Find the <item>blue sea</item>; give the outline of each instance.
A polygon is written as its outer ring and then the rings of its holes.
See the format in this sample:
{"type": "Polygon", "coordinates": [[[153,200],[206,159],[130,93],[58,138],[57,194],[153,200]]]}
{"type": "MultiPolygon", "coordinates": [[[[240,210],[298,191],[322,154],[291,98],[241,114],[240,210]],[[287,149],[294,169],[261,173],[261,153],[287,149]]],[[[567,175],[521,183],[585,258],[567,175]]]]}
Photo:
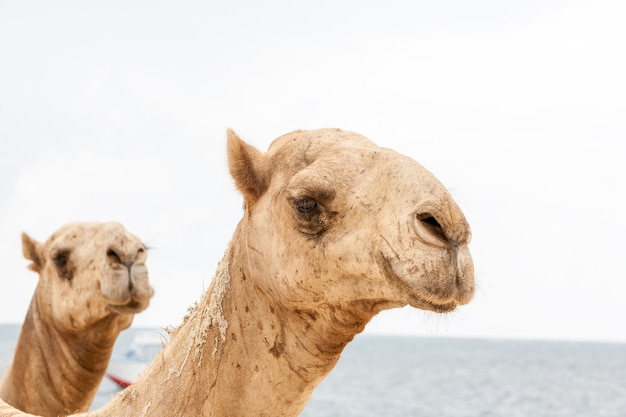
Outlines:
{"type": "MultiPolygon", "coordinates": [[[[626,417],[626,344],[580,342],[473,339],[425,337],[401,337],[360,335],[348,346],[336,367],[315,391],[301,417],[599,417],[626,417]]],[[[19,331],[19,325],[0,325],[0,374],[10,361],[19,331]]],[[[104,378],[92,408],[96,409],[107,403],[118,391],[115,385],[104,378]]],[[[136,329],[129,329],[121,334],[116,345],[116,353],[123,353],[136,329]]]]}

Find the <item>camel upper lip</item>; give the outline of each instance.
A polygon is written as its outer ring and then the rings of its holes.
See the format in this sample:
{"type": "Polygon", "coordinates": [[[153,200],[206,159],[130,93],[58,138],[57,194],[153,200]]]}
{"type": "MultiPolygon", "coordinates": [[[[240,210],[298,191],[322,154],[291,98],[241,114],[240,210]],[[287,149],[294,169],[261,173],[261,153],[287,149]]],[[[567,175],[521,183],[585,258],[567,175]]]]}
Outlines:
{"type": "Polygon", "coordinates": [[[421,295],[395,273],[388,259],[381,255],[381,267],[383,274],[388,281],[399,289],[408,298],[407,303],[415,308],[433,311],[439,313],[445,313],[453,311],[457,307],[457,303],[453,301],[443,302],[438,302],[435,300],[427,298],[421,295]]]}

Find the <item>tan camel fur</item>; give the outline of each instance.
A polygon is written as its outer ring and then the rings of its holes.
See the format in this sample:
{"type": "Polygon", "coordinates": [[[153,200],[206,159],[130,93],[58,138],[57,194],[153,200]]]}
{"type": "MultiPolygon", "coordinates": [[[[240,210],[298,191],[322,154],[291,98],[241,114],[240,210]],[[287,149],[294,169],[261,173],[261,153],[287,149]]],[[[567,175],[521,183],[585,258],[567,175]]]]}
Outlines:
{"type": "Polygon", "coordinates": [[[12,363],[0,387],[0,398],[22,410],[45,416],[57,416],[88,410],[106,370],[117,336],[132,323],[134,315],[147,307],[154,291],[149,283],[146,265],[146,248],[137,237],[129,233],[119,223],[72,223],[61,228],[43,244],[32,239],[25,232],[22,236],[24,257],[32,262],[29,268],[39,274],[39,280],[21,330],[12,363]]]}
{"type": "MultiPolygon", "coordinates": [[[[195,416],[296,416],[302,411],[315,387],[331,371],[344,348],[379,311],[406,305],[437,312],[448,312],[470,301],[474,290],[472,261],[468,248],[470,229],[462,213],[442,184],[418,163],[391,150],[379,147],[358,134],[332,129],[293,132],[276,139],[265,154],[240,140],[232,131],[228,132],[229,169],[244,197],[244,213],[210,287],[179,328],[173,332],[171,341],[137,382],[118,395],[106,406],[88,415],[92,417],[195,416]]],[[[0,406],[0,416],[25,416],[10,408],[0,406]]]]}

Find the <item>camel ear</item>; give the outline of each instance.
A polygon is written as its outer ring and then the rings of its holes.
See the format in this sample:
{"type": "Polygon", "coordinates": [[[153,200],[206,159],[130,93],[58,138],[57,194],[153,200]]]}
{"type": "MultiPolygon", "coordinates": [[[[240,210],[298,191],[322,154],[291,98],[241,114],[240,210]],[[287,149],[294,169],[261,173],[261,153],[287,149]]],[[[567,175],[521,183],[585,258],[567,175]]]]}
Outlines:
{"type": "Polygon", "coordinates": [[[22,233],[22,242],[23,256],[33,262],[27,267],[31,270],[36,272],[40,272],[43,266],[43,255],[42,257],[43,244],[33,239],[25,233],[22,233]]]}
{"type": "Polygon", "coordinates": [[[237,187],[242,193],[247,206],[254,204],[267,188],[269,180],[263,165],[263,155],[259,150],[240,139],[232,129],[227,129],[227,149],[229,168],[231,175],[234,179],[237,187]]]}

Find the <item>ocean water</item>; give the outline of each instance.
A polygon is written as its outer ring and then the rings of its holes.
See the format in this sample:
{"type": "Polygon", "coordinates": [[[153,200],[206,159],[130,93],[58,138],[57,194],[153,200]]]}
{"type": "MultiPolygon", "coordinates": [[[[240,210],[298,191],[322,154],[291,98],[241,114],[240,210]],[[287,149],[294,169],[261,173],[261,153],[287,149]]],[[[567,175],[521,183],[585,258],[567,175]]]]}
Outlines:
{"type": "Polygon", "coordinates": [[[349,345],[335,368],[314,393],[302,417],[412,416],[433,417],[626,417],[626,344],[618,344],[501,340],[397,337],[379,337],[369,336],[357,340],[349,345]]]}
{"type": "MultiPolygon", "coordinates": [[[[626,344],[608,343],[469,339],[426,337],[400,337],[361,335],[347,347],[336,367],[315,391],[301,417],[591,417],[626,417],[626,344]]],[[[0,373],[10,360],[19,330],[18,326],[0,326],[0,373]]],[[[120,391],[105,378],[91,409],[99,408],[120,391]]],[[[116,346],[116,353],[122,353],[132,338],[134,329],[122,333],[116,346]]]]}

